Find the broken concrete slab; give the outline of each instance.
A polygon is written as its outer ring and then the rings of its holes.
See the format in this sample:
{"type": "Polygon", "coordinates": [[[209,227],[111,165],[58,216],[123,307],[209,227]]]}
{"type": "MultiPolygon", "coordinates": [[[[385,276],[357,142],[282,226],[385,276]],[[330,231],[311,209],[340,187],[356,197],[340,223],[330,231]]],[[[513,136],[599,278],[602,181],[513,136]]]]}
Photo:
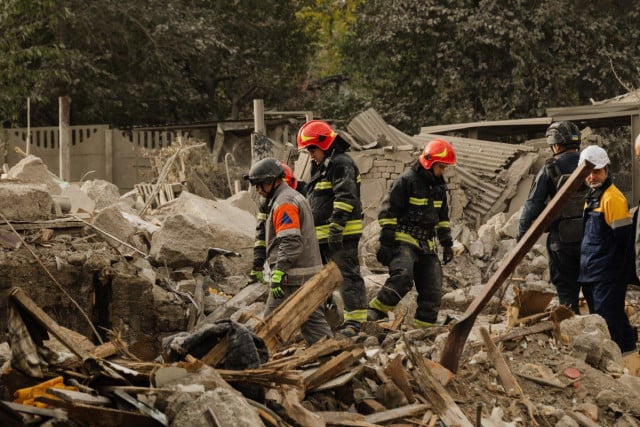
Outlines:
{"type": "Polygon", "coordinates": [[[40,157],[30,155],[21,160],[9,170],[7,174],[8,178],[17,180],[26,183],[43,184],[47,187],[47,191],[53,195],[60,195],[62,188],[68,184],[49,171],[49,170],[40,157]]]}
{"type": "Polygon", "coordinates": [[[134,239],[135,229],[123,215],[121,211],[115,206],[102,209],[93,219],[92,225],[96,227],[106,240],[120,252],[124,255],[133,255],[137,250],[122,244],[122,242],[126,243],[132,246],[142,253],[147,253],[147,249],[139,239],[134,239]]]}
{"type": "Polygon", "coordinates": [[[91,180],[84,182],[80,188],[90,198],[95,202],[95,209],[102,209],[115,203],[120,199],[120,193],[118,188],[114,183],[99,179],[91,180]]]}
{"type": "Polygon", "coordinates": [[[221,234],[214,235],[205,221],[198,217],[186,213],[168,217],[160,229],[153,234],[149,256],[158,265],[166,265],[173,268],[189,266],[199,266],[205,261],[207,248],[214,246],[216,242],[223,238],[221,234]]]}
{"type": "Polygon", "coordinates": [[[21,221],[30,221],[47,220],[52,218],[53,200],[45,186],[37,184],[28,184],[6,181],[0,181],[0,198],[3,202],[0,207],[0,211],[8,220],[21,221]]]}

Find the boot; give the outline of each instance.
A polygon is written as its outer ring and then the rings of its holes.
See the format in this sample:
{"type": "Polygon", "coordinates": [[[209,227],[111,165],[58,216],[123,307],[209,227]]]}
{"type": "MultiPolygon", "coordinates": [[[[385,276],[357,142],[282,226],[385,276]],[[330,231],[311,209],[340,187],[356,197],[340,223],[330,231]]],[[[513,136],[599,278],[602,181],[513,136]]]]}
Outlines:
{"type": "Polygon", "coordinates": [[[376,309],[370,307],[367,311],[367,320],[370,321],[376,321],[384,319],[388,317],[387,313],[385,313],[376,309]]]}
{"type": "Polygon", "coordinates": [[[357,336],[360,331],[360,322],[348,321],[343,323],[340,327],[335,333],[349,338],[357,336]]]}

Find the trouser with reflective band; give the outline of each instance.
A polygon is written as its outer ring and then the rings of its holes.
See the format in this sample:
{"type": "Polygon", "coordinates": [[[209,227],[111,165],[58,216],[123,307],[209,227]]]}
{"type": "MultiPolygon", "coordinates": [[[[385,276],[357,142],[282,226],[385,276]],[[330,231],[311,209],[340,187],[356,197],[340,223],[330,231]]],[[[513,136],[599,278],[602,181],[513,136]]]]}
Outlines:
{"type": "Polygon", "coordinates": [[[630,323],[625,311],[625,300],[627,285],[622,281],[614,279],[593,283],[595,313],[603,317],[607,324],[612,340],[617,343],[623,353],[635,350],[637,338],[636,333],[630,323]]]}
{"type": "Polygon", "coordinates": [[[343,277],[343,282],[340,291],[345,306],[344,313],[344,321],[361,322],[366,321],[367,313],[367,301],[364,281],[360,273],[360,267],[358,255],[358,247],[359,239],[350,238],[343,241],[343,249],[336,253],[332,252],[327,244],[320,244],[320,248],[322,259],[325,264],[331,260],[335,261],[343,277]]]}
{"type": "MultiPolygon", "coordinates": [[[[308,345],[312,344],[324,337],[332,337],[333,335],[331,329],[324,316],[324,312],[321,307],[317,307],[312,313],[306,321],[302,324],[301,329],[302,335],[308,345]]],[[[265,318],[278,306],[287,298],[297,290],[300,286],[295,286],[283,285],[282,288],[285,294],[284,298],[275,298],[271,295],[268,297],[264,314],[265,318]]]]}
{"type": "Polygon", "coordinates": [[[551,281],[555,286],[560,304],[570,307],[577,314],[579,314],[579,295],[581,289],[589,308],[589,313],[594,313],[593,288],[588,284],[582,284],[578,282],[580,266],[580,243],[566,243],[560,242],[557,233],[549,232],[547,239],[547,247],[550,277],[551,281]]]}
{"type": "Polygon", "coordinates": [[[370,307],[386,313],[395,307],[399,302],[411,289],[414,283],[418,294],[417,299],[417,309],[415,314],[416,324],[427,323],[436,323],[441,301],[442,271],[439,259],[436,254],[426,254],[419,249],[402,244],[393,249],[393,256],[389,265],[389,277],[375,298],[369,305],[370,307]]]}

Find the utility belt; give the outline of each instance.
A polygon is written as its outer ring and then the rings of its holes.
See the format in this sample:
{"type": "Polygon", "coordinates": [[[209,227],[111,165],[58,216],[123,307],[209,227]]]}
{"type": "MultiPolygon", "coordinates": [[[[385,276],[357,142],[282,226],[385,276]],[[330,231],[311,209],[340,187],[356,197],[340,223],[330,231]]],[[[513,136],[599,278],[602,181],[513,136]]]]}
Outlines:
{"type": "Polygon", "coordinates": [[[428,228],[413,226],[399,225],[396,231],[395,240],[409,245],[416,248],[425,254],[433,254],[437,253],[437,249],[434,237],[434,230],[432,227],[428,228]]]}
{"type": "Polygon", "coordinates": [[[431,240],[435,237],[435,228],[433,227],[414,226],[402,224],[397,226],[397,231],[411,235],[414,238],[419,241],[424,242],[431,240]]]}

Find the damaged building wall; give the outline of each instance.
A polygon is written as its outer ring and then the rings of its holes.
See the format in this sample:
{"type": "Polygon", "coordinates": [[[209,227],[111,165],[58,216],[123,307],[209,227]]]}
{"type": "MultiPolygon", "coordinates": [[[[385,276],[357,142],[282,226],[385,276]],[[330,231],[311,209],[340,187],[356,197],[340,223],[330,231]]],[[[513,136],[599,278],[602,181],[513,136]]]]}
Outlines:
{"type": "MultiPolygon", "coordinates": [[[[394,180],[400,176],[417,158],[420,152],[413,145],[405,145],[400,147],[390,148],[392,147],[354,151],[350,151],[349,154],[357,164],[362,178],[361,187],[361,197],[366,223],[376,220],[382,199],[386,195],[394,180]]],[[[465,197],[460,188],[460,179],[453,168],[447,168],[445,175],[450,193],[449,201],[450,205],[450,218],[453,222],[457,221],[462,217],[465,197]]]]}

